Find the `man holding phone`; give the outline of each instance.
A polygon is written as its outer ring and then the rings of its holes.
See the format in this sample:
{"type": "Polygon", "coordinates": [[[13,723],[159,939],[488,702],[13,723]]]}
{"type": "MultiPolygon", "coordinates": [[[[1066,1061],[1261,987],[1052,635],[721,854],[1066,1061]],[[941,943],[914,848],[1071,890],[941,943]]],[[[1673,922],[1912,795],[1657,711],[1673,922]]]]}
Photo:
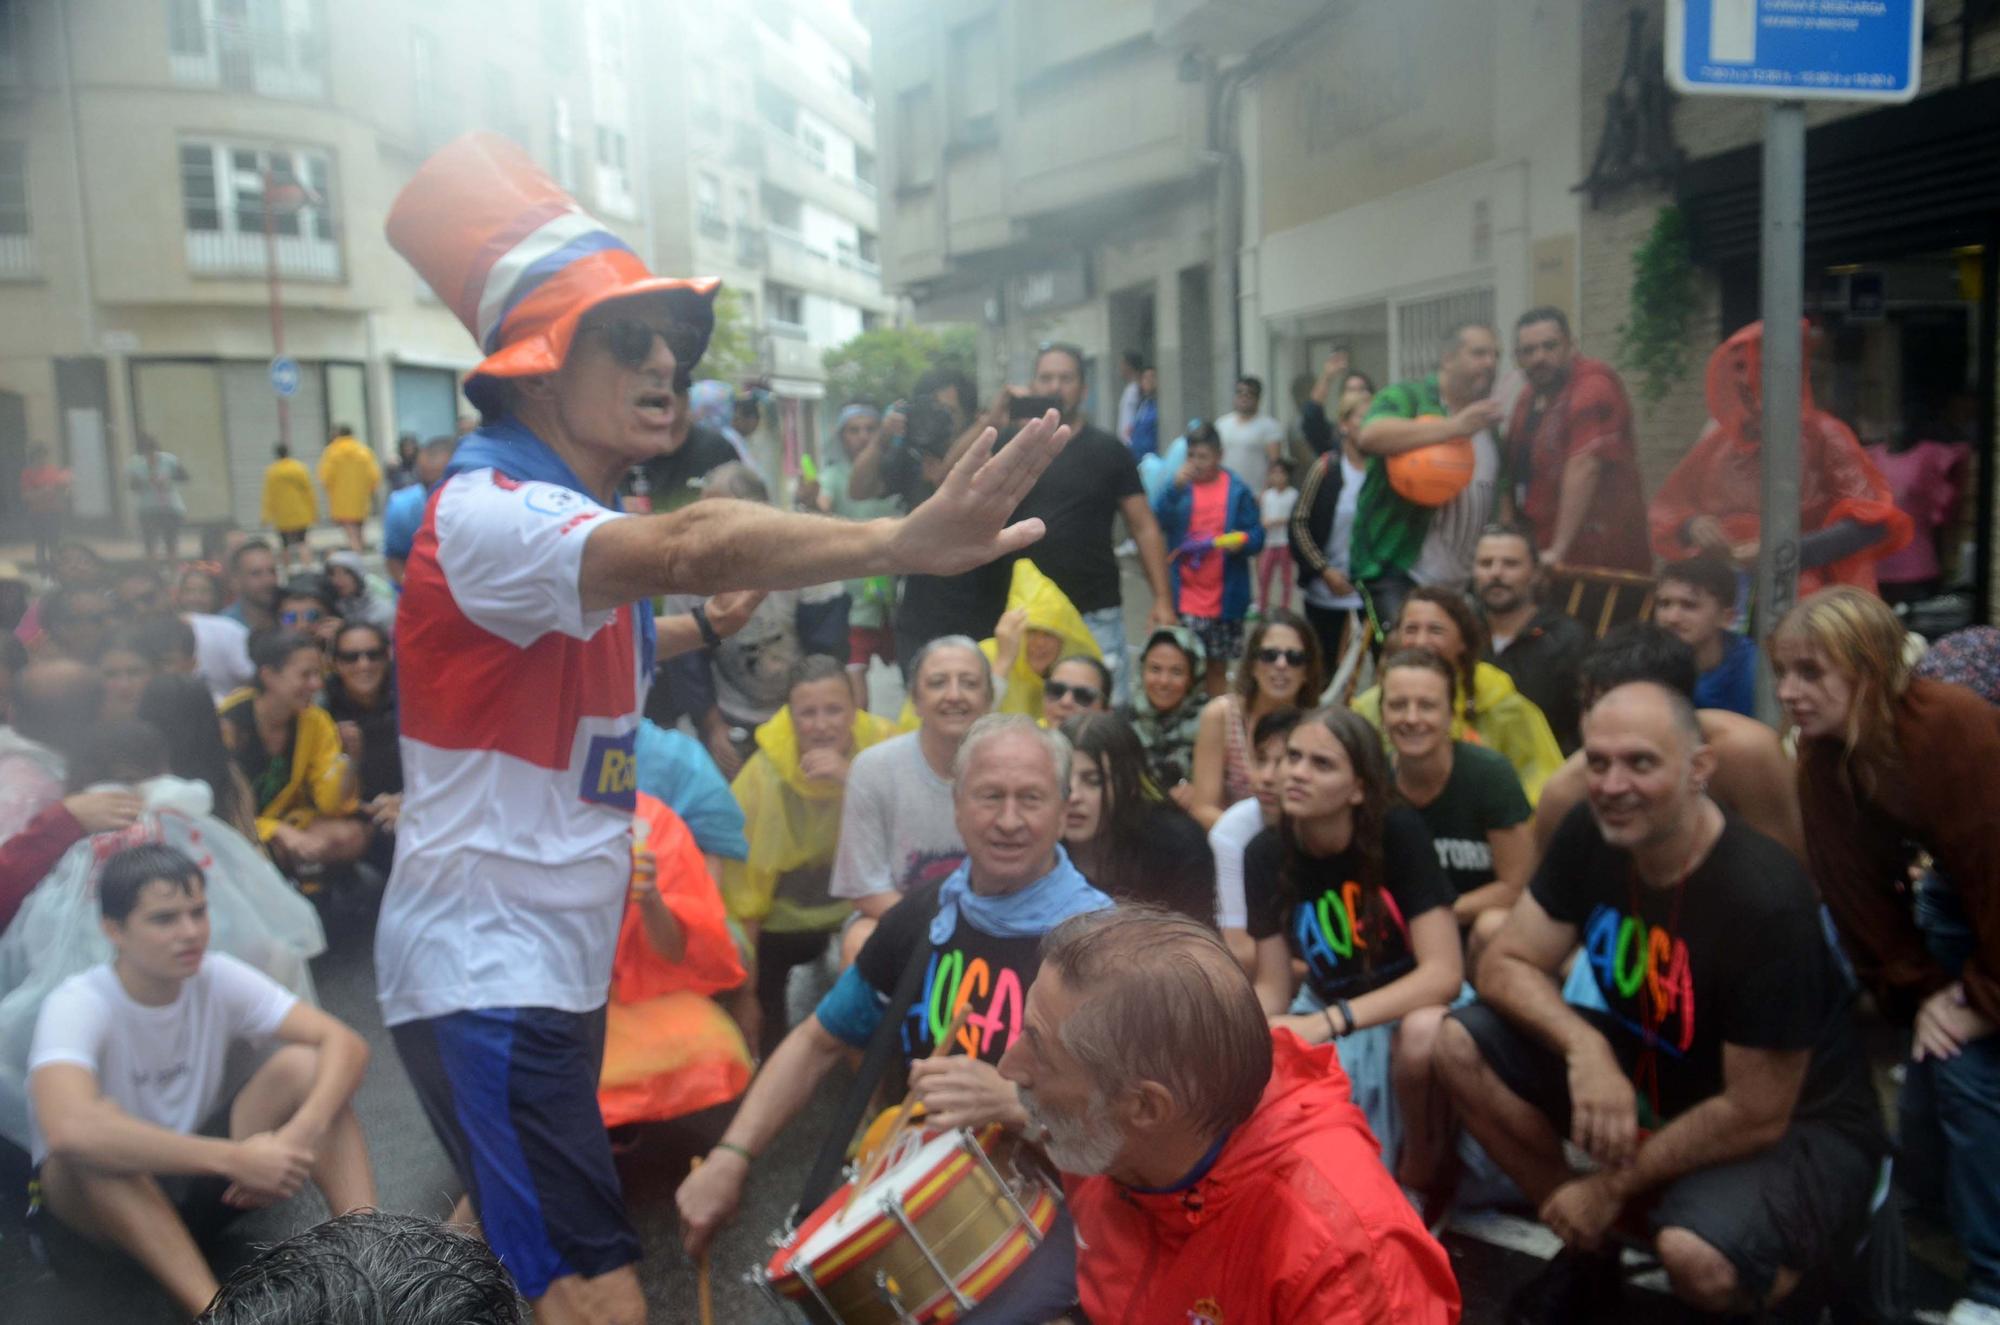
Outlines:
{"type": "Polygon", "coordinates": [[[1087,383],[1082,352],[1072,345],[1051,343],[1043,347],[1036,358],[1031,395],[1010,391],[1004,396],[1011,420],[1033,418],[1053,407],[1074,431],[1070,442],[1042,474],[1014,514],[1016,520],[1041,517],[1048,533],[1029,556],[1077,607],[1113,672],[1115,702],[1123,702],[1127,688],[1128,667],[1119,567],[1115,553],[1114,516],[1123,515],[1154,597],[1148,620],[1155,626],[1177,624],[1167,570],[1167,548],[1143,489],[1134,455],[1118,438],[1088,422],[1081,411],[1087,383]]]}

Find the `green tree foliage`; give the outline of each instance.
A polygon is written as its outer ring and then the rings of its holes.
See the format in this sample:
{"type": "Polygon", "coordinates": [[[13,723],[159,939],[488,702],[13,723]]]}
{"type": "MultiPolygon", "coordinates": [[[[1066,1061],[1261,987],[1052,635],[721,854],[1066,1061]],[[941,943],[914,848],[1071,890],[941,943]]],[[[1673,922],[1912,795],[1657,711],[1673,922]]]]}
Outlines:
{"type": "Polygon", "coordinates": [[[760,374],[760,363],[755,339],[742,295],[736,290],[724,288],[715,301],[715,322],[707,348],[695,372],[697,378],[712,378],[728,381],[733,387],[760,374]]]}
{"type": "Polygon", "coordinates": [[[943,328],[909,327],[871,330],[826,353],[822,360],[828,372],[827,399],[835,405],[860,399],[884,406],[911,394],[919,377],[930,369],[948,362],[975,380],[977,332],[971,327],[956,326],[943,328]]]}
{"type": "Polygon", "coordinates": [[[1699,306],[1687,219],[1678,207],[1662,207],[1648,236],[1634,252],[1628,319],[1619,329],[1619,362],[1641,376],[1640,395],[1649,403],[1658,403],[1688,372],[1687,324],[1699,306]]]}

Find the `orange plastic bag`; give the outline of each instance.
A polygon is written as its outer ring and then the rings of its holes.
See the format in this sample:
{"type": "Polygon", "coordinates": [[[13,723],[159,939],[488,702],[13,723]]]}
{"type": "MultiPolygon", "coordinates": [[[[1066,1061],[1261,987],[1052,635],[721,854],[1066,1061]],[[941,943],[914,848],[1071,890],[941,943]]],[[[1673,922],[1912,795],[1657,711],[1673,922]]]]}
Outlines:
{"type": "Polygon", "coordinates": [[[600,1105],[606,1126],[663,1121],[693,1113],[738,1098],[747,1087],[752,1071],[750,1052],[732,1018],[710,998],[689,992],[678,992],[630,1005],[613,1002],[607,1010],[605,1049],[599,1091],[600,1105]]]}
{"type": "Polygon", "coordinates": [[[628,900],[615,957],[599,1095],[606,1126],[668,1120],[735,1099],[749,1084],[752,1057],[733,1020],[708,995],[740,986],[747,977],[720,898],[692,832],[666,804],[640,793],[634,830],[654,859],[655,885],[686,935],[686,953],[682,962],[670,962],[654,950],[646,935],[637,902],[628,900]]]}

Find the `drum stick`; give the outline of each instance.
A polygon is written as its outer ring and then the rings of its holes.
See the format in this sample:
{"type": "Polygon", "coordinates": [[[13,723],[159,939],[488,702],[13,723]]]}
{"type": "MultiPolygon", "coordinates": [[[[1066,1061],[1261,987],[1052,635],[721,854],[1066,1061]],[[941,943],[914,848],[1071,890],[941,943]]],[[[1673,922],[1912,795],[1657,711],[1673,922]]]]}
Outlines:
{"type": "MultiPolygon", "coordinates": [[[[913,1088],[906,1095],[896,1122],[870,1162],[862,1177],[849,1191],[847,1205],[864,1188],[872,1184],[880,1175],[895,1147],[911,1125],[915,1105],[910,1098],[915,1093],[913,1088]]],[[[951,1046],[968,1019],[971,1009],[969,1003],[960,1007],[945,1034],[938,1039],[927,1057],[927,1061],[935,1061],[948,1055],[951,1046]]]]}
{"type": "MultiPolygon", "coordinates": [[[[705,1247],[697,1259],[699,1320],[701,1325],[713,1325],[709,1252],[705,1247]]],[[[699,1168],[703,1162],[701,1156],[694,1156],[691,1165],[691,1173],[699,1168]]]]}

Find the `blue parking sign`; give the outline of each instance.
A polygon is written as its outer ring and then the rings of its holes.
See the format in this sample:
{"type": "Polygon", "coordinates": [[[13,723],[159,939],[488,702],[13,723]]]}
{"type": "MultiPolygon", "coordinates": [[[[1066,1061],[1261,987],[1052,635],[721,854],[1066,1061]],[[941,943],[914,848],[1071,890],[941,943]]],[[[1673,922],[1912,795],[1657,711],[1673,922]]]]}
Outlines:
{"type": "Polygon", "coordinates": [[[1920,85],[1922,0],[1668,0],[1665,67],[1670,84],[1681,93],[1750,96],[1800,100],[1823,99],[1898,102],[1912,100],[1920,85]]]}
{"type": "Polygon", "coordinates": [[[269,366],[269,379],[273,389],[280,397],[291,398],[298,392],[301,382],[301,370],[297,361],[289,357],[281,356],[273,359],[269,366]]]}

